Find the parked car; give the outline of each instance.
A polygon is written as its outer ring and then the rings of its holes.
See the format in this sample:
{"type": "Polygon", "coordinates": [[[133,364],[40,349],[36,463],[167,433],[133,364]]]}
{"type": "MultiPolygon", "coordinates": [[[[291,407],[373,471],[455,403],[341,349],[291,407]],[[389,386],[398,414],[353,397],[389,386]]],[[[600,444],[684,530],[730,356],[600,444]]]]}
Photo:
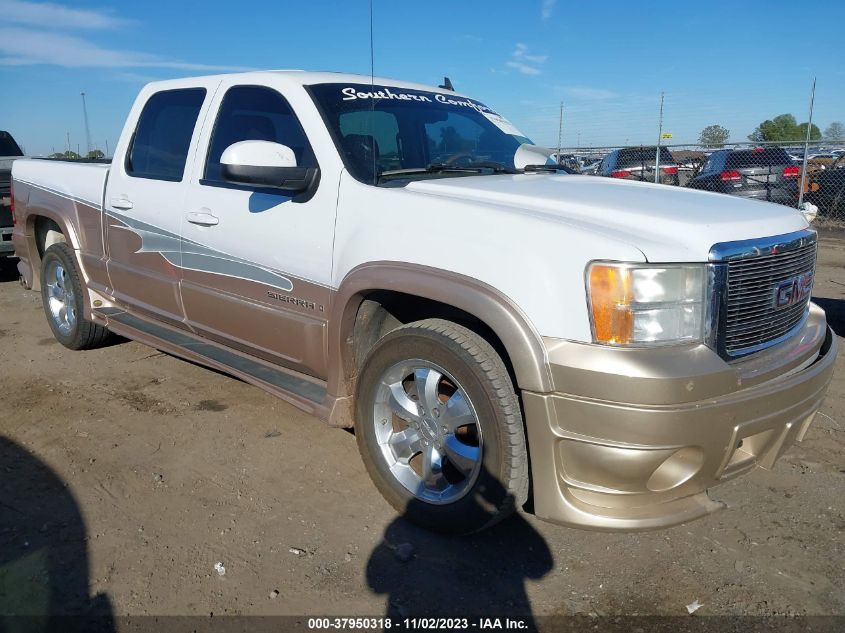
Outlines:
{"type": "MultiPolygon", "coordinates": [[[[611,152],[602,160],[596,171],[596,175],[621,179],[655,182],[655,161],[657,157],[657,146],[638,146],[618,149],[611,152]]],[[[679,181],[678,174],[679,166],[669,150],[664,147],[660,147],[659,173],[658,182],[663,184],[678,185],[679,181]]]]}
{"type": "Polygon", "coordinates": [[[26,286],[39,291],[55,339],[72,350],[96,348],[113,332],[239,377],[336,426],[352,428],[366,469],[385,498],[408,519],[438,531],[469,532],[488,526],[529,501],[540,519],[603,531],[651,529],[690,521],[722,507],[705,490],[759,466],[770,467],[792,443],[802,439],[821,404],[833,371],[838,342],[810,297],[815,267],[816,235],[796,209],[644,183],[571,175],[524,157],[547,155],[517,140],[513,126],[483,103],[447,90],[366,76],[301,72],[255,72],[151,83],[143,88],[129,114],[111,165],[21,159],[13,165],[18,267],[26,286]]]}
{"type": "Polygon", "coordinates": [[[583,164],[581,168],[580,173],[586,175],[595,175],[598,168],[601,163],[601,159],[585,158],[583,164]]]}
{"type": "Polygon", "coordinates": [[[749,149],[725,149],[714,152],[706,161],[698,174],[688,182],[687,187],[759,200],[763,200],[793,206],[797,205],[798,195],[798,181],[800,177],[800,167],[794,163],[784,149],[779,147],[768,147],[749,149]]]}
{"type": "Polygon", "coordinates": [[[559,156],[556,152],[551,155],[551,160],[559,165],[563,166],[569,173],[580,173],[582,166],[578,156],[571,154],[560,154],[559,156]]]}
{"type": "Polygon", "coordinates": [[[12,229],[13,223],[11,201],[11,170],[13,161],[17,158],[23,156],[23,152],[10,134],[5,131],[0,131],[0,256],[14,252],[14,248],[12,244],[12,229]]]}
{"type": "Polygon", "coordinates": [[[841,155],[829,168],[815,175],[807,196],[808,200],[819,207],[821,213],[825,216],[837,215],[845,220],[845,155],[841,155]]]}

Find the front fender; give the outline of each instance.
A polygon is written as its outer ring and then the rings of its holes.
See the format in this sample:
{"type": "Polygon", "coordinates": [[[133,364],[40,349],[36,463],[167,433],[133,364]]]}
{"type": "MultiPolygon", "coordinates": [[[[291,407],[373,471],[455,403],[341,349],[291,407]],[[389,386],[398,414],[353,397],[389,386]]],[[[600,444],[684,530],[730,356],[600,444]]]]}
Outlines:
{"type": "Polygon", "coordinates": [[[338,426],[348,426],[351,420],[352,402],[356,370],[351,341],[358,308],[368,293],[379,290],[396,291],[443,303],[473,315],[486,324],[502,342],[512,364],[519,388],[540,392],[552,390],[552,382],[542,338],[519,307],[509,298],[491,286],[475,279],[452,272],[426,266],[392,261],[377,261],[357,266],[345,276],[332,303],[329,322],[329,331],[328,406],[332,412],[329,417],[330,424],[338,426]]]}

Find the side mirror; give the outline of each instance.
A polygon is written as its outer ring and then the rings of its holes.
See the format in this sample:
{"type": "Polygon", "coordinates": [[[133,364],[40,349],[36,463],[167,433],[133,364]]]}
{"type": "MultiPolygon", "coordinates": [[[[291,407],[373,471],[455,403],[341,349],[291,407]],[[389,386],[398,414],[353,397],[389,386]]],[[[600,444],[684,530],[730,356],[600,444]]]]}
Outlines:
{"type": "Polygon", "coordinates": [[[235,143],[226,148],[221,157],[222,172],[224,179],[230,182],[273,188],[294,193],[306,191],[315,183],[318,175],[318,168],[298,167],[293,150],[289,147],[275,142],[256,140],[248,140],[235,143]]]}
{"type": "Polygon", "coordinates": [[[516,169],[522,169],[529,165],[555,165],[554,151],[550,149],[541,147],[535,145],[524,143],[519,146],[515,153],[513,161],[516,169]]]}

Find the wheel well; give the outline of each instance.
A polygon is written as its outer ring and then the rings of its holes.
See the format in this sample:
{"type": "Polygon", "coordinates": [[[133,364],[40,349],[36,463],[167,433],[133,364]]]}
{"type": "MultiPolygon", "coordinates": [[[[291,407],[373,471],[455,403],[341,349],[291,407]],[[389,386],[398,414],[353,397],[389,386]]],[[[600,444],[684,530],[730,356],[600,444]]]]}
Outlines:
{"type": "Polygon", "coordinates": [[[373,346],[386,334],[401,325],[429,318],[439,318],[451,321],[465,327],[481,337],[491,345],[504,362],[516,391],[518,390],[514,369],[505,347],[493,330],[479,318],[465,311],[450,305],[418,296],[394,291],[376,290],[367,293],[358,310],[353,330],[352,349],[356,370],[360,368],[373,346]]]}
{"type": "Polygon", "coordinates": [[[59,225],[52,219],[41,216],[37,216],[34,221],[34,233],[39,257],[43,257],[44,251],[55,243],[66,242],[66,239],[59,225]]]}

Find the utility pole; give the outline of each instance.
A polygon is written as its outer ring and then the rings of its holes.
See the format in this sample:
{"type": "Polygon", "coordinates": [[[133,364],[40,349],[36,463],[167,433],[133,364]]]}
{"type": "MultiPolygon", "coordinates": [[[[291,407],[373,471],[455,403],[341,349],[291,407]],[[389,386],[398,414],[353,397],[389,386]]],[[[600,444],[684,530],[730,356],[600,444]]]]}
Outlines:
{"type": "Polygon", "coordinates": [[[106,147],[105,157],[108,158],[110,154],[108,153],[110,152],[109,147],[109,143],[107,138],[105,141],[105,149],[106,147]]]}
{"type": "Polygon", "coordinates": [[[71,150],[70,136],[69,132],[70,131],[66,132],[67,140],[67,147],[66,151],[69,153],[71,150]]]}
{"type": "Polygon", "coordinates": [[[804,151],[800,184],[798,208],[802,209],[805,185],[806,187],[806,177],[808,154],[808,149],[811,135],[814,104],[814,100],[816,85],[816,78],[814,77],[812,85],[808,120],[804,151]]]}
{"type": "Polygon", "coordinates": [[[87,147],[87,152],[92,152],[91,137],[88,116],[85,97],[85,92],[81,92],[85,130],[87,147]]]}
{"type": "Polygon", "coordinates": [[[560,103],[559,125],[558,146],[557,151],[557,158],[556,162],[561,165],[561,157],[562,135],[563,111],[564,109],[563,102],[560,103]]]}
{"type": "Polygon", "coordinates": [[[663,112],[664,104],[664,92],[661,92],[658,137],[654,170],[654,182],[659,183],[660,168],[659,170],[660,158],[660,150],[662,135],[663,112]]]}

